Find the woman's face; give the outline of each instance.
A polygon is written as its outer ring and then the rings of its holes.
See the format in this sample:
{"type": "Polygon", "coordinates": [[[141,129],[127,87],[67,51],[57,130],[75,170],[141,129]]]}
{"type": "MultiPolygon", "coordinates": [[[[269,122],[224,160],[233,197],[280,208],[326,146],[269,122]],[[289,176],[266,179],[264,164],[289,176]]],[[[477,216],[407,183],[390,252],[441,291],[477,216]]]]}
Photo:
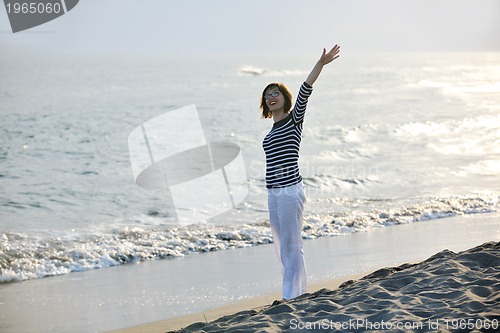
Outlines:
{"type": "Polygon", "coordinates": [[[267,90],[265,94],[265,98],[266,104],[269,109],[271,112],[282,109],[284,108],[285,100],[284,96],[283,95],[278,88],[279,87],[272,87],[267,90]]]}

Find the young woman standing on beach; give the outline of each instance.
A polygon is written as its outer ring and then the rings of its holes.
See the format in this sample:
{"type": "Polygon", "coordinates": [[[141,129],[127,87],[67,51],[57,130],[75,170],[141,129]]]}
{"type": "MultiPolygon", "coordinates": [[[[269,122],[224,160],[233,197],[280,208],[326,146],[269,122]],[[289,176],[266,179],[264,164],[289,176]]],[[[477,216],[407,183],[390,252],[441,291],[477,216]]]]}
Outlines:
{"type": "Polygon", "coordinates": [[[324,49],[320,58],[300,88],[295,104],[292,110],[292,97],[288,88],[283,83],[271,83],[263,91],[261,101],[262,118],[272,118],[274,122],[273,127],[263,140],[263,147],[266,157],[266,186],[268,190],[268,204],[271,228],[276,249],[282,267],[282,299],[290,299],[298,296],[306,292],[306,274],[301,232],[303,224],[303,209],[305,201],[304,189],[298,165],[299,151],[304,118],[308,99],[312,92],[314,83],[319,76],[324,66],[339,58],[340,46],[336,45],[328,52],[324,49]]]}

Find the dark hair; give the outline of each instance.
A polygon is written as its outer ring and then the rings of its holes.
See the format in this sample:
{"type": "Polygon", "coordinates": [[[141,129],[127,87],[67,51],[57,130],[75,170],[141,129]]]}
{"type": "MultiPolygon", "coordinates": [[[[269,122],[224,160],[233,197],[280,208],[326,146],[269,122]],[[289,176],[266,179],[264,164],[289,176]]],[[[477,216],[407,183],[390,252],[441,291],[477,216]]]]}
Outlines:
{"type": "Polygon", "coordinates": [[[266,103],[265,95],[268,90],[272,88],[277,88],[283,94],[285,101],[284,105],[284,109],[285,113],[289,112],[292,106],[292,95],[287,87],[282,83],[273,82],[266,86],[262,93],[261,102],[260,108],[262,109],[262,113],[261,118],[272,118],[272,113],[269,109],[266,103]]]}

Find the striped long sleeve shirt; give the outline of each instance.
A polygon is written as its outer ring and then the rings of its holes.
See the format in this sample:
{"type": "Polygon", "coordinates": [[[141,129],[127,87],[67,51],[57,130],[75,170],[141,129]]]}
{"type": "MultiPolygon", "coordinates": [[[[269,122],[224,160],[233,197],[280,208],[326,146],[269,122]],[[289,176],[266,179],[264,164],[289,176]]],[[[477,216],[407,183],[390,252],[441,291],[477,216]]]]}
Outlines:
{"type": "Polygon", "coordinates": [[[280,188],[294,185],[302,181],[299,169],[298,162],[300,145],[303,126],[303,121],[309,96],[311,95],[313,88],[308,84],[305,81],[300,88],[295,104],[291,112],[283,119],[273,124],[273,127],[264,139],[262,144],[266,158],[266,188],[280,188]]]}

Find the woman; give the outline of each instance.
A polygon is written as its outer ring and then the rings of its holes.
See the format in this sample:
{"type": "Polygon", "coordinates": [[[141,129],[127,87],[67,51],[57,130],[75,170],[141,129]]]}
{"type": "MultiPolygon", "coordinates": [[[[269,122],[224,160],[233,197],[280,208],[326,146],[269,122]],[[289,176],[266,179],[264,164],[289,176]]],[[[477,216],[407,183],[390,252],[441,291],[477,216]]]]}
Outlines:
{"type": "Polygon", "coordinates": [[[282,299],[290,299],[306,293],[306,274],[301,235],[303,223],[303,209],[305,201],[305,195],[301,177],[298,166],[299,151],[304,118],[308,97],[312,94],[313,85],[320,74],[324,66],[339,57],[340,48],[337,44],[327,53],[325,48],[322,54],[300,89],[295,105],[291,111],[292,97],[287,87],[280,83],[271,83],[264,89],[261,100],[262,118],[273,118],[274,122],[273,127],[263,140],[263,147],[266,157],[266,186],[268,190],[268,203],[271,227],[276,250],[281,263],[283,284],[282,285],[282,299]]]}

